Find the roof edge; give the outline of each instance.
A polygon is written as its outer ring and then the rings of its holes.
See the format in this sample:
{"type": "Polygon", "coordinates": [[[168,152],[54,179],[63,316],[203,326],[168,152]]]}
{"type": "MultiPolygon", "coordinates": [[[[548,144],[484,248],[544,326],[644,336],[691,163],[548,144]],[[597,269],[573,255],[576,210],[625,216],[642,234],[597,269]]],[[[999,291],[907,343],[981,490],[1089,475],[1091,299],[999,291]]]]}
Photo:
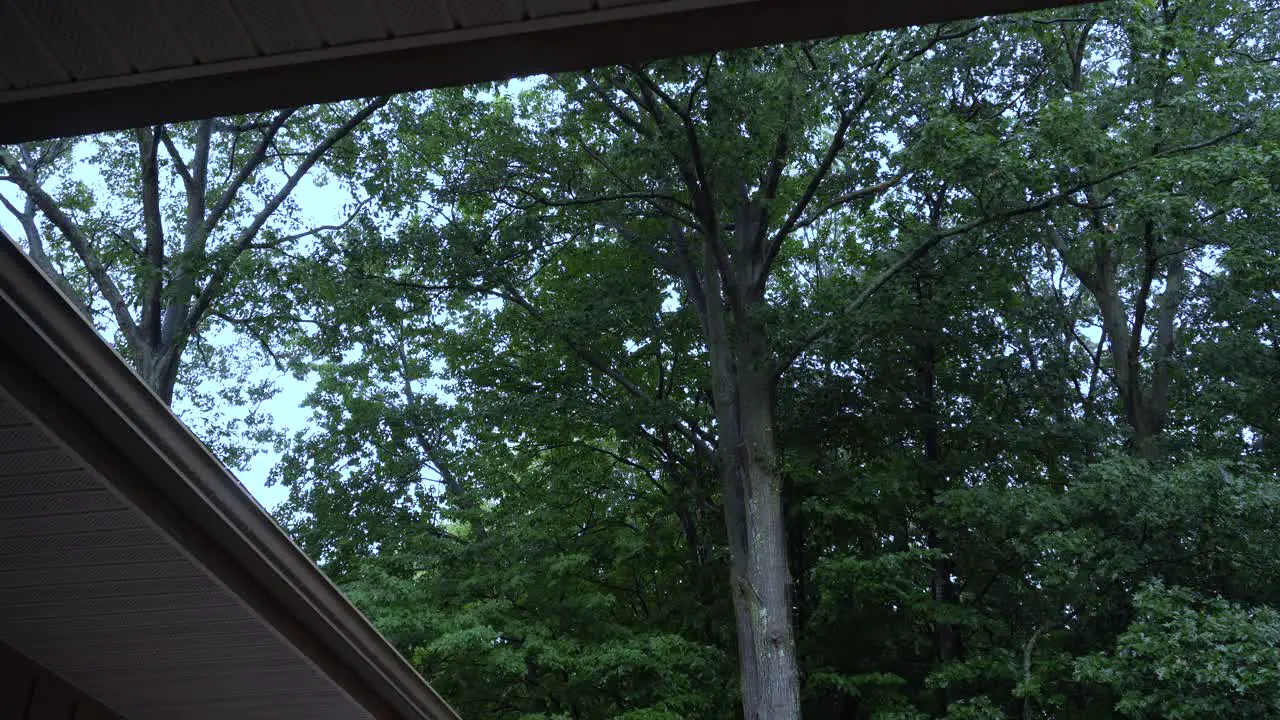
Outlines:
{"type": "Polygon", "coordinates": [[[580,70],[585,68],[843,35],[911,25],[1043,9],[1095,0],[914,0],[870,4],[848,0],[690,0],[660,12],[642,6],[618,8],[590,18],[539,20],[514,33],[494,27],[442,33],[440,38],[402,40],[300,54],[281,64],[259,60],[221,63],[202,69],[149,74],[152,80],[141,84],[82,83],[73,93],[6,101],[0,92],[0,144],[115,130],[160,122],[175,122],[371,96],[500,80],[522,76],[580,70]]]}
{"type": "Polygon", "coordinates": [[[236,479],[149,388],[11,239],[0,229],[0,363],[6,376],[32,380],[11,389],[43,423],[65,430],[56,434],[96,469],[111,488],[144,513],[182,549],[258,613],[277,632],[378,719],[455,720],[459,717],[302,551],[236,479]]]}

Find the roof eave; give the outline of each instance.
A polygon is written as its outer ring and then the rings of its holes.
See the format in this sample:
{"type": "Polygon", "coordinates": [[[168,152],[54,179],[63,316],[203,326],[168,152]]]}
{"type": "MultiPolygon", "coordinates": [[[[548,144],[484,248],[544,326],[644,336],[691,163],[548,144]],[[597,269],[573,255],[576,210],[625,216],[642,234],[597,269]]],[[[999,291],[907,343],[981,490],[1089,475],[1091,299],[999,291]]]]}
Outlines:
{"type": "Polygon", "coordinates": [[[527,21],[514,31],[498,33],[492,28],[457,33],[417,46],[394,40],[301,53],[286,58],[272,57],[154,73],[149,80],[111,87],[87,81],[44,96],[0,95],[0,144],[227,115],[408,91],[465,84],[739,48],[1075,4],[1082,0],[908,0],[870,4],[845,0],[750,0],[663,13],[617,11],[603,13],[599,22],[527,21]]]}
{"type": "Polygon", "coordinates": [[[0,232],[0,353],[0,383],[118,491],[266,621],[377,719],[454,720],[458,717],[291,540],[230,473],[139,378],[12,241],[0,232]]]}

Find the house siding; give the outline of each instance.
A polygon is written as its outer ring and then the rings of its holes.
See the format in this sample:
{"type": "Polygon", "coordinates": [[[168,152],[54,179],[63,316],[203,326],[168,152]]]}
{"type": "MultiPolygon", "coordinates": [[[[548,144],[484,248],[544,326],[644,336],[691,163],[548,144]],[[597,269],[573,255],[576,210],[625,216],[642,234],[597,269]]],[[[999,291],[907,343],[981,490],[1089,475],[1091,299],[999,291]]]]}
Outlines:
{"type": "Polygon", "coordinates": [[[123,720],[95,700],[41,667],[13,649],[0,642],[0,720],[123,720]]]}

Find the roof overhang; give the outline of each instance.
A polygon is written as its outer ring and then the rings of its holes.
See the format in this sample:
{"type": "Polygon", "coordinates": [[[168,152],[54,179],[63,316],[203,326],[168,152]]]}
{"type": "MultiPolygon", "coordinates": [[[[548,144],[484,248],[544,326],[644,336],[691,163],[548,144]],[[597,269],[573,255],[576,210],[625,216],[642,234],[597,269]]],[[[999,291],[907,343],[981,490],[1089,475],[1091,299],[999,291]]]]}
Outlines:
{"type": "Polygon", "coordinates": [[[0,144],[468,83],[843,34],[1069,4],[1078,0],[713,0],[287,0],[128,0],[106,3],[60,0],[22,4],[0,0],[0,27],[7,29],[0,45],[0,144]]]}
{"type": "Polygon", "coordinates": [[[9,239],[0,237],[0,528],[0,640],[129,719],[232,717],[239,719],[289,717],[443,720],[457,718],[449,708],[302,553],[251,496],[124,363],[77,311],[9,239]]]}

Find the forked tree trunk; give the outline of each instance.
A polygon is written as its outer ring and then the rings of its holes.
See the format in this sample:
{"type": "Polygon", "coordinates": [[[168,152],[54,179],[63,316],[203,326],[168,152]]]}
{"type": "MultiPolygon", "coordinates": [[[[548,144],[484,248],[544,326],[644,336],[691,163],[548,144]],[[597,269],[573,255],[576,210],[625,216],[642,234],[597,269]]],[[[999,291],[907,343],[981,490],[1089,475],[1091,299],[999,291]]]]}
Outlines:
{"type": "Polygon", "coordinates": [[[1175,359],[1178,338],[1177,315],[1184,299],[1186,269],[1180,254],[1166,251],[1167,260],[1157,250],[1157,227],[1149,221],[1142,239],[1143,261],[1138,270],[1139,282],[1132,300],[1132,311],[1126,308],[1120,282],[1123,271],[1118,265],[1117,252],[1110,237],[1095,242],[1093,264],[1074,261],[1064,241],[1057,242],[1058,255],[1096,301],[1113,368],[1113,380],[1132,436],[1131,451],[1136,456],[1153,460],[1160,457],[1162,439],[1168,417],[1171,385],[1171,366],[1175,359]],[[1164,288],[1154,303],[1150,303],[1154,282],[1160,275],[1162,259],[1164,288]],[[1149,370],[1144,372],[1143,351],[1149,339],[1151,346],[1146,363],[1149,370]]]}

